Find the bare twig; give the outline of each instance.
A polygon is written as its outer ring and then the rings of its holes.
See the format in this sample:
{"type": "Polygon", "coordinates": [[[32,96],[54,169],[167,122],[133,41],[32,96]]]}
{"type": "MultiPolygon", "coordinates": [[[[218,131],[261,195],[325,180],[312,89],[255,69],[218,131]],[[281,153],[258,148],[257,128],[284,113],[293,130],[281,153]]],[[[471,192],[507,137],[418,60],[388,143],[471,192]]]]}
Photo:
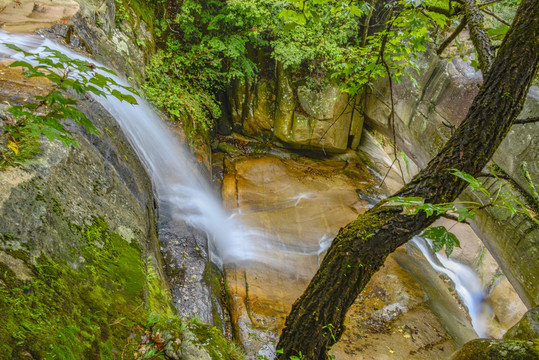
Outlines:
{"type": "Polygon", "coordinates": [[[513,124],[527,124],[532,123],[539,122],[539,117],[532,117],[534,118],[518,119],[513,122],[513,124]]]}
{"type": "Polygon", "coordinates": [[[459,25],[455,29],[452,34],[447,37],[442,43],[436,51],[437,55],[441,55],[441,54],[447,47],[459,34],[466,26],[467,23],[465,15],[461,21],[459,25]]]}
{"type": "Polygon", "coordinates": [[[482,11],[498,20],[500,22],[504,24],[505,25],[510,26],[510,23],[509,23],[491,11],[486,9],[481,9],[481,11],[482,11]]]}

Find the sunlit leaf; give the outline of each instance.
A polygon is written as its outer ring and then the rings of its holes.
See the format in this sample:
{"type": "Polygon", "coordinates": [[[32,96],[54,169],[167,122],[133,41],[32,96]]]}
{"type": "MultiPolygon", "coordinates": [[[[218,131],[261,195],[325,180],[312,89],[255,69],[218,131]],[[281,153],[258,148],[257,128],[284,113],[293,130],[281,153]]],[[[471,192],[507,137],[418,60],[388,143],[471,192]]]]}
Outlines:
{"type": "Polygon", "coordinates": [[[450,169],[452,170],[452,174],[467,182],[474,190],[482,187],[482,183],[471,175],[456,169],[450,169]]]}
{"type": "Polygon", "coordinates": [[[19,146],[14,142],[10,140],[9,140],[7,144],[7,148],[11,149],[16,155],[19,153],[19,146]]]}

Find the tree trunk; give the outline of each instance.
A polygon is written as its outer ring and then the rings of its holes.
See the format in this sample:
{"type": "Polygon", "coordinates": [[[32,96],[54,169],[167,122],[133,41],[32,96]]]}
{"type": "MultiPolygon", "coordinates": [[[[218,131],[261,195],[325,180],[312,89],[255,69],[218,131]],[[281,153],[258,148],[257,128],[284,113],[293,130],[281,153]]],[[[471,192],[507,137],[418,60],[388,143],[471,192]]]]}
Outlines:
{"type": "MultiPolygon", "coordinates": [[[[388,255],[434,221],[436,216],[427,217],[424,211],[414,215],[404,214],[400,208],[384,206],[382,202],[340,230],[328,251],[318,271],[303,294],[295,303],[287,319],[277,347],[284,352],[276,357],[282,360],[301,354],[308,360],[327,359],[327,351],[340,337],[345,329],[343,323],[347,311],[373,275],[383,264],[388,255]]],[[[475,175],[481,172],[503,139],[521,110],[531,83],[537,70],[539,54],[539,23],[539,0],[523,0],[496,58],[486,75],[484,82],[465,119],[437,156],[414,179],[394,195],[403,197],[416,196],[424,198],[426,202],[435,203],[453,202],[467,184],[450,173],[453,168],[475,175]]]]}

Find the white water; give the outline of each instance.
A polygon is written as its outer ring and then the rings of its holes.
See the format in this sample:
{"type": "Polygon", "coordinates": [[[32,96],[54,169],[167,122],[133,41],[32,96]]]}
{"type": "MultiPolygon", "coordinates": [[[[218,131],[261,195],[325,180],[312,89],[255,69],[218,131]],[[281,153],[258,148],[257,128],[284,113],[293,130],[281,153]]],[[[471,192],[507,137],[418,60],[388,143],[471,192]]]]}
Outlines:
{"type": "Polygon", "coordinates": [[[465,265],[457,262],[441,253],[433,253],[431,241],[415,235],[412,241],[421,251],[429,263],[436,271],[444,274],[449,277],[455,286],[455,290],[462,301],[468,310],[468,313],[472,321],[472,325],[479,337],[487,337],[487,325],[485,317],[485,295],[480,281],[477,275],[472,269],[465,265]]]}
{"type": "MultiPolygon", "coordinates": [[[[275,263],[275,256],[267,255],[280,253],[283,266],[294,267],[293,260],[286,254],[313,255],[318,256],[328,248],[330,243],[326,238],[321,239],[317,249],[305,249],[291,248],[273,239],[273,235],[264,230],[248,228],[244,226],[237,220],[241,214],[227,214],[222,207],[220,202],[214,195],[211,188],[197,167],[188,149],[173,136],[162,120],[145,100],[136,96],[138,106],[123,102],[112,96],[103,97],[93,96],[101,105],[114,116],[146,167],[155,185],[161,205],[166,204],[166,208],[172,218],[179,218],[195,228],[205,232],[210,240],[211,261],[221,266],[229,262],[254,261],[265,263],[275,263]]],[[[63,53],[73,59],[79,59],[103,66],[95,61],[60,45],[46,38],[29,35],[8,34],[0,31],[0,58],[10,58],[28,61],[24,56],[2,45],[6,43],[12,43],[29,52],[38,53],[43,51],[45,46],[63,53]]],[[[111,77],[119,84],[130,86],[125,81],[108,73],[103,73],[106,77],[111,77]]],[[[304,198],[308,198],[310,194],[301,194],[290,200],[298,203],[304,198]]]]}
{"type": "MultiPolygon", "coordinates": [[[[120,101],[111,95],[107,97],[96,97],[97,101],[113,115],[118,122],[147,168],[155,184],[160,201],[167,203],[173,217],[178,216],[190,225],[208,234],[213,248],[213,260],[219,264],[223,262],[249,259],[256,256],[252,243],[248,238],[253,232],[243,230],[241,225],[235,221],[234,217],[226,214],[198,169],[194,164],[191,156],[187,149],[175,139],[148,103],[139,97],[136,97],[138,105],[134,106],[120,101]]],[[[47,39],[35,36],[7,34],[0,31],[0,43],[12,43],[29,52],[38,53],[42,51],[44,46],[60,51],[71,58],[84,60],[97,64],[94,60],[85,57],[47,39]]],[[[0,55],[23,60],[23,55],[0,45],[0,55]]],[[[116,82],[125,85],[129,85],[117,77],[113,77],[116,82]]],[[[104,75],[112,77],[109,73],[104,75]]]]}

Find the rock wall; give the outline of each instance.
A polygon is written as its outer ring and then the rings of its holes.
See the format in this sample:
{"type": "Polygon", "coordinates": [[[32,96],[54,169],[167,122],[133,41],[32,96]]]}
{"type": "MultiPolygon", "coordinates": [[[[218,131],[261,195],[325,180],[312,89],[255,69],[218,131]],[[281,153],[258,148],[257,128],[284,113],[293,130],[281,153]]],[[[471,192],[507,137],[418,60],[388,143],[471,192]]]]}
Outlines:
{"type": "MultiPolygon", "coordinates": [[[[121,353],[124,346],[132,352],[136,350],[136,341],[129,345],[128,337],[142,334],[149,311],[168,313],[167,288],[161,277],[149,277],[150,272],[159,275],[160,267],[156,244],[155,212],[152,185],[142,165],[112,118],[99,106],[91,102],[80,105],[83,111],[88,114],[101,132],[101,136],[88,135],[72,124],[67,124],[81,146],[68,148],[57,142],[43,142],[40,156],[21,167],[11,168],[0,173],[0,275],[1,358],[20,358],[26,354],[33,358],[52,356],[67,358],[92,358],[121,353]]],[[[25,89],[16,88],[19,79],[15,74],[11,79],[15,87],[2,86],[0,97],[2,101],[14,91],[22,95],[25,89]]],[[[3,105],[3,119],[9,119],[3,105]]]]}
{"type": "Polygon", "coordinates": [[[350,97],[346,94],[341,94],[336,85],[328,85],[321,89],[317,90],[310,89],[305,86],[297,86],[293,84],[289,73],[280,66],[276,66],[275,76],[262,78],[254,84],[246,84],[238,81],[230,91],[229,99],[231,110],[231,126],[234,131],[241,132],[247,135],[267,139],[272,139],[297,149],[305,149],[333,153],[343,153],[350,145],[354,148],[358,146],[364,121],[356,109],[356,97],[350,97]]]}
{"type": "MultiPolygon", "coordinates": [[[[425,57],[419,60],[420,74],[416,79],[420,86],[416,88],[407,80],[394,86],[395,120],[395,131],[397,135],[397,144],[420,168],[425,166],[451,135],[451,128],[457,126],[464,118],[482,80],[481,74],[476,72],[468,63],[458,58],[448,62],[432,57],[425,57]]],[[[510,215],[507,211],[499,208],[489,208],[478,213],[473,223],[473,227],[497,260],[527,306],[536,306],[539,301],[539,280],[536,276],[539,272],[539,228],[527,217],[521,214],[510,215]]],[[[539,122],[525,125],[514,125],[494,156],[493,161],[503,169],[516,184],[512,186],[503,185],[495,179],[481,178],[487,189],[493,193],[500,187],[525,203],[529,200],[522,193],[528,191],[520,166],[521,162],[526,161],[531,178],[536,182],[539,177],[539,122]]],[[[391,111],[389,89],[387,82],[380,82],[366,100],[365,117],[366,124],[391,137],[392,130],[388,124],[388,118],[391,111]]],[[[539,112],[539,89],[532,86],[520,118],[536,116],[539,112]]],[[[461,196],[462,200],[480,201],[482,196],[468,189],[461,196]]],[[[537,207],[532,202],[528,205],[537,207]]]]}
{"type": "MultiPolygon", "coordinates": [[[[172,306],[172,298],[164,275],[156,226],[157,203],[149,176],[116,122],[99,104],[84,96],[78,100],[78,106],[93,122],[100,131],[100,136],[90,135],[69,121],[66,125],[81,147],[66,147],[57,142],[42,141],[39,156],[17,167],[0,172],[0,319],[0,359],[40,358],[92,359],[96,358],[125,359],[152,357],[152,352],[160,354],[156,358],[187,359],[224,359],[241,357],[239,350],[224,339],[219,329],[199,322],[180,319],[172,306]]],[[[146,26],[136,16],[136,27],[131,27],[130,17],[117,20],[115,6],[122,1],[80,1],[81,9],[72,22],[64,18],[54,29],[41,32],[93,54],[104,64],[115,67],[125,76],[141,76],[147,54],[141,50],[152,45],[138,32],[146,26]]],[[[0,99],[13,105],[27,101],[31,95],[44,95],[50,85],[45,81],[35,82],[23,77],[20,69],[1,66],[0,99]]],[[[0,111],[0,140],[6,139],[6,124],[14,121],[6,111],[8,105],[2,105],[0,111]]],[[[121,10],[135,16],[138,9],[134,6],[121,10]]],[[[185,299],[186,305],[197,300],[185,299]]],[[[26,151],[23,144],[19,144],[20,151],[26,151]]]]}

